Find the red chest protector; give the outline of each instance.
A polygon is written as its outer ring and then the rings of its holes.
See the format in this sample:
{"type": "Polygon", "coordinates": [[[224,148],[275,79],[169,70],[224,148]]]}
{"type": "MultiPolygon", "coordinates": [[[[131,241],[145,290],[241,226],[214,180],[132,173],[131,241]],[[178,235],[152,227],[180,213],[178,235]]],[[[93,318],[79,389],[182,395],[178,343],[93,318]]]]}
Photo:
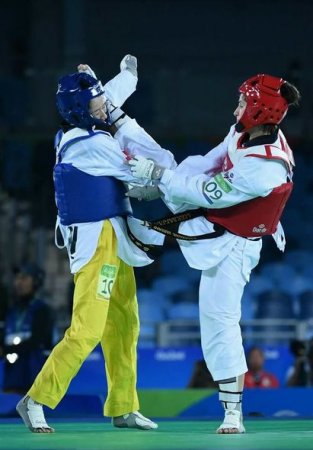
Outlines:
{"type": "Polygon", "coordinates": [[[287,201],[291,193],[293,186],[293,182],[287,182],[274,189],[267,197],[259,197],[230,207],[218,209],[207,209],[205,216],[210,222],[216,223],[221,225],[229,231],[237,235],[244,237],[260,237],[273,234],[276,230],[280,219],[287,201]]]}

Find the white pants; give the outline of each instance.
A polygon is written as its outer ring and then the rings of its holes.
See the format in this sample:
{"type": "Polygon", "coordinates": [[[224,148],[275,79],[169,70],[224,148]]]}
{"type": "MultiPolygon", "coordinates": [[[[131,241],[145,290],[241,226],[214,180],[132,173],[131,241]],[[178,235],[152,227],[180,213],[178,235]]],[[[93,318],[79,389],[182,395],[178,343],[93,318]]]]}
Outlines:
{"type": "Polygon", "coordinates": [[[207,366],[215,381],[226,379],[240,375],[248,371],[242,342],[241,331],[239,323],[241,316],[241,300],[244,288],[249,278],[251,271],[257,264],[259,260],[261,247],[261,241],[252,241],[242,238],[236,244],[229,254],[216,266],[202,272],[199,295],[200,311],[201,344],[203,353],[207,366]]]}

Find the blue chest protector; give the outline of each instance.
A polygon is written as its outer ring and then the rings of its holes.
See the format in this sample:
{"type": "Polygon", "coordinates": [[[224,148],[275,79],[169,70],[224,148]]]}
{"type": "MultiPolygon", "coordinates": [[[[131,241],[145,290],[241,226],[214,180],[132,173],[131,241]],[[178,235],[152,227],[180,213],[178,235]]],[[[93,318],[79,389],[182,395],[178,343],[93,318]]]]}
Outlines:
{"type": "Polygon", "coordinates": [[[80,140],[88,139],[101,132],[95,132],[91,131],[89,135],[73,139],[67,142],[61,149],[59,153],[59,160],[53,170],[55,191],[55,197],[61,224],[66,225],[70,225],[74,223],[94,222],[118,216],[124,216],[132,214],[131,206],[128,198],[125,197],[126,190],[122,182],[113,177],[107,176],[96,176],[90,175],[76,168],[71,164],[62,163],[62,158],[67,148],[80,140]]]}

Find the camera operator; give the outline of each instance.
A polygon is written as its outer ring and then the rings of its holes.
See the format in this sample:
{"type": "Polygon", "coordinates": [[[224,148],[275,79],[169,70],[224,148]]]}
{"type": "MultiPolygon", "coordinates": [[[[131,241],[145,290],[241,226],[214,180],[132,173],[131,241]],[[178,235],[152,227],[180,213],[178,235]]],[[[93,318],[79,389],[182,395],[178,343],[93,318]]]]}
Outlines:
{"type": "Polygon", "coordinates": [[[303,387],[311,385],[311,369],[308,355],[313,356],[312,342],[308,353],[305,342],[298,340],[292,340],[289,346],[290,352],[293,354],[295,358],[293,366],[290,367],[287,373],[287,386],[303,386],[303,387]]]}

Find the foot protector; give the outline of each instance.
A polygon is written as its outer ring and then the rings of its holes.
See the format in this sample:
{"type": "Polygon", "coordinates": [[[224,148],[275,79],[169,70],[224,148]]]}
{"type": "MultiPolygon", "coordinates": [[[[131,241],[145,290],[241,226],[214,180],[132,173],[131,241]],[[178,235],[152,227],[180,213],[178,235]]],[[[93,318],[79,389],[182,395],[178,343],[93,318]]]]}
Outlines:
{"type": "Polygon", "coordinates": [[[137,411],[136,411],[117,417],[113,417],[112,422],[115,427],[122,428],[134,428],[144,430],[158,429],[158,425],[154,422],[147,418],[137,411]]]}
{"type": "Polygon", "coordinates": [[[234,410],[226,410],[225,413],[224,421],[216,431],[219,434],[238,434],[245,433],[245,429],[242,422],[242,415],[240,411],[234,410]]]}
{"type": "Polygon", "coordinates": [[[45,419],[42,405],[34,401],[27,395],[19,401],[16,407],[16,410],[23,420],[25,425],[28,427],[31,432],[36,433],[53,433],[54,429],[47,424],[45,419]]]}

